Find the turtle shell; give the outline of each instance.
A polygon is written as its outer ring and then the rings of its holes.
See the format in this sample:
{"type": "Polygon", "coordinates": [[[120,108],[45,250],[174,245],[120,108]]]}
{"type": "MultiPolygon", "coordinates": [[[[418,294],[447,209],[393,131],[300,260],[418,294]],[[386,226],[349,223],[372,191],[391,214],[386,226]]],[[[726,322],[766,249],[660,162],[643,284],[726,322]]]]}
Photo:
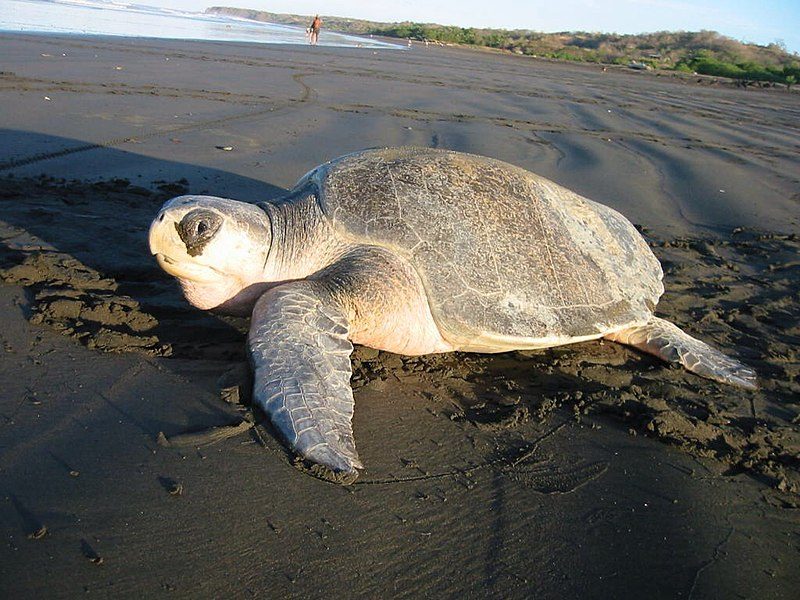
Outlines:
{"type": "Polygon", "coordinates": [[[547,346],[597,337],[647,320],[663,291],[661,266],[642,237],[630,222],[619,213],[519,167],[481,156],[426,148],[395,148],[369,150],[344,156],[312,170],[298,185],[314,184],[321,208],[339,233],[353,241],[389,248],[409,261],[421,277],[433,316],[445,338],[464,350],[479,350],[547,346]]]}

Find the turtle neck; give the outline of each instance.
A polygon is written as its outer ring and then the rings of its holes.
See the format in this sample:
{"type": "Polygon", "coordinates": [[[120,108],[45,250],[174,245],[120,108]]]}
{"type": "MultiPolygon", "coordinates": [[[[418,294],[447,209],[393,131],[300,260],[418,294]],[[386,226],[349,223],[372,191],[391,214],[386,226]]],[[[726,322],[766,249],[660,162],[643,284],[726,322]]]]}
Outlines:
{"type": "Polygon", "coordinates": [[[303,279],[325,268],[335,261],[343,252],[346,245],[335,233],[328,220],[322,212],[317,197],[317,192],[314,186],[305,186],[301,189],[277,200],[260,204],[269,217],[272,237],[270,249],[265,264],[264,274],[272,281],[286,281],[303,279]]]}

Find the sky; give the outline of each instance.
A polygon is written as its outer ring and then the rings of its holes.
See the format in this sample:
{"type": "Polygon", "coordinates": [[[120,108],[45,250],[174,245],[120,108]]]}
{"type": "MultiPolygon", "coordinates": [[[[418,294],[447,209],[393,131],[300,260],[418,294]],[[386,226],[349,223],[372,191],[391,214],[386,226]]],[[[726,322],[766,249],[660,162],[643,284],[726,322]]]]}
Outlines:
{"type": "Polygon", "coordinates": [[[766,44],[781,40],[790,51],[800,53],[800,0],[554,0],[234,0],[129,0],[137,3],[193,11],[201,11],[213,5],[256,9],[279,13],[312,14],[316,13],[386,22],[401,21],[429,22],[466,27],[484,27],[514,29],[529,29],[546,32],[571,31],[638,33],[666,30],[697,31],[703,29],[714,30],[738,40],[766,44]]]}

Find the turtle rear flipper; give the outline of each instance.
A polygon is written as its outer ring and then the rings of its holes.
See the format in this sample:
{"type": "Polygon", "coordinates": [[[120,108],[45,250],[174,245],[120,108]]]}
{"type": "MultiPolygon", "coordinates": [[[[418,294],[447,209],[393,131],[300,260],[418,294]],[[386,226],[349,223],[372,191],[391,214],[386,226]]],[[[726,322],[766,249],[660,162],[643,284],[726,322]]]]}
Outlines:
{"type": "Polygon", "coordinates": [[[652,316],[645,325],[628,328],[605,336],[609,340],[632,346],[642,351],[656,356],[665,361],[678,363],[698,375],[724,383],[751,389],[757,388],[755,371],[734,360],[703,342],[690,336],[671,322],[652,316]]]}

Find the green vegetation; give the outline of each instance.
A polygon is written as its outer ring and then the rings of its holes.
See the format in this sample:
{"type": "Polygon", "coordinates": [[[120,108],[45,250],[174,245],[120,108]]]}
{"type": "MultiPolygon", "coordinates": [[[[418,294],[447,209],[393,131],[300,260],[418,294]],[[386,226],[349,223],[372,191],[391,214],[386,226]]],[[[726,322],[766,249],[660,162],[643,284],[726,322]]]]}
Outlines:
{"type": "Polygon", "coordinates": [[[777,82],[785,84],[789,87],[796,82],[797,78],[800,74],[800,62],[794,60],[788,64],[778,65],[765,65],[752,61],[729,61],[721,60],[707,51],[703,50],[682,59],[675,67],[681,70],[692,71],[702,74],[726,77],[739,80],[777,82]]]}
{"type": "MultiPolygon", "coordinates": [[[[525,30],[480,29],[417,23],[379,23],[354,19],[322,16],[324,27],[330,30],[359,35],[377,35],[404,39],[425,40],[446,44],[474,45],[504,50],[519,54],[562,60],[627,65],[633,61],[654,68],[729,78],[744,82],[764,82],[785,84],[789,90],[800,78],[800,56],[788,53],[780,42],[764,46],[743,43],[711,31],[689,32],[658,32],[638,35],[574,32],[553,33],[549,34],[525,30]]],[[[226,7],[211,7],[207,12],[257,20],[306,27],[311,20],[310,16],[281,14],[226,7]]]]}

